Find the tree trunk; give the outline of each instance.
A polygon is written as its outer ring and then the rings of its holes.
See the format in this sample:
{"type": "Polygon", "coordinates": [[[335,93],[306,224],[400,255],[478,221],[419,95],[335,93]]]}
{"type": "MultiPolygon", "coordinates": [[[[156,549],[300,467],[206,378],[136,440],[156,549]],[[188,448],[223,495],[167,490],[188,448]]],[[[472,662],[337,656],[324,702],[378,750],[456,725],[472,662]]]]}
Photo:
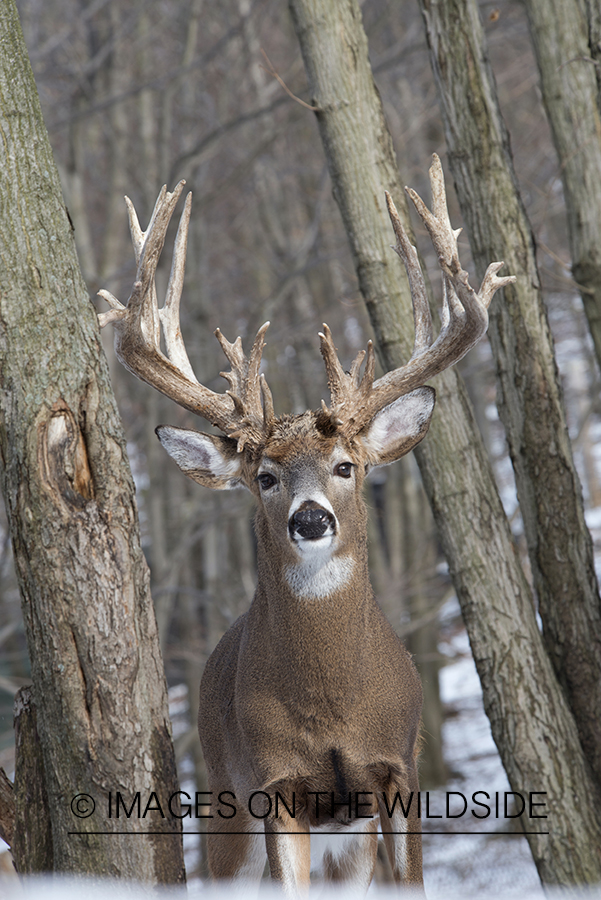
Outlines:
{"type": "MultiPolygon", "coordinates": [[[[552,668],[537,627],[531,595],[520,566],[486,455],[464,390],[455,371],[437,377],[438,406],[429,433],[416,455],[466,622],[493,733],[514,791],[547,791],[549,835],[527,835],[541,878],[548,883],[596,882],[601,879],[599,808],[595,789],[580,747],[573,719],[552,668]]],[[[411,305],[406,282],[390,248],[391,232],[384,204],[384,188],[390,189],[403,219],[407,219],[392,145],[368,60],[367,44],[358,4],[303,0],[289,1],[310,85],[311,104],[318,107],[317,118],[337,200],[351,246],[360,286],[368,307],[385,367],[394,368],[410,355],[413,341],[411,305]]],[[[543,831],[534,819],[527,830],[543,831]]]]}
{"type": "Polygon", "coordinates": [[[0,426],[1,481],[10,525],[30,656],[51,823],[54,871],[178,883],[184,879],[180,822],[171,818],[166,800],[177,788],[165,683],[145,562],[140,546],[134,490],[94,311],[79,271],[69,219],[64,204],[14,3],[10,0],[0,5],[0,131],[1,135],[0,320],[1,361],[0,426]],[[140,790],[143,805],[154,790],[167,816],[152,811],[144,818],[108,818],[108,793],[119,791],[129,803],[140,790]],[[91,795],[97,809],[85,818],[72,811],[71,802],[79,794],[91,795]]]}
{"type": "Polygon", "coordinates": [[[567,212],[573,276],[581,293],[598,361],[601,366],[601,121],[598,80],[600,19],[598,5],[592,0],[587,0],[586,7],[582,0],[526,0],[531,33],[540,74],[542,95],[559,161],[559,172],[563,183],[567,212]]]}
{"type": "Polygon", "coordinates": [[[421,0],[445,130],[449,159],[479,278],[491,260],[504,260],[506,270],[519,276],[491,305],[489,333],[499,379],[498,405],[509,446],[547,651],[574,715],[583,749],[597,779],[601,785],[601,609],[595,572],[592,543],[584,518],[581,487],[573,461],[549,329],[541,294],[532,231],[518,191],[509,145],[509,138],[499,107],[494,79],[486,54],[484,35],[476,0],[448,0],[444,3],[421,0]]]}
{"type": "Polygon", "coordinates": [[[14,792],[15,796],[15,820],[11,850],[16,869],[21,875],[53,871],[52,834],[42,750],[37,728],[37,711],[33,700],[31,687],[24,687],[18,691],[15,700],[14,722],[16,751],[14,792]]]}

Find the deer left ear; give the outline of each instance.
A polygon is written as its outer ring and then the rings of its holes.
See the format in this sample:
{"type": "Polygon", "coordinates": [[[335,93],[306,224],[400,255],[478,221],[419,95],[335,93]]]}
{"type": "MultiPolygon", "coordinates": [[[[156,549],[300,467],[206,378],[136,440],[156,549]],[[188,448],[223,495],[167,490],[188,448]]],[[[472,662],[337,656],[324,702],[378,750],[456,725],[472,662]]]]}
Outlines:
{"type": "Polygon", "coordinates": [[[363,444],[368,454],[369,465],[376,466],[392,463],[406,454],[423,439],[428,430],[435,403],[435,392],[432,387],[423,386],[401,397],[380,411],[358,437],[363,444]]]}
{"type": "Polygon", "coordinates": [[[229,437],[206,434],[172,426],[161,425],[154,429],[163,446],[185,474],[205,487],[221,490],[246,487],[242,479],[242,455],[237,453],[237,442],[229,437]]]}

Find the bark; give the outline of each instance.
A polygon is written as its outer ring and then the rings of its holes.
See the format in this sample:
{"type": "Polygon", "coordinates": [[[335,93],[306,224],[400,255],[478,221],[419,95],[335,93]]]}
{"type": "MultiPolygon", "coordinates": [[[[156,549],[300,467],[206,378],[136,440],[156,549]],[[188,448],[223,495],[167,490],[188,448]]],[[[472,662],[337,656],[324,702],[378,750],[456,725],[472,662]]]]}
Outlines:
{"type": "Polygon", "coordinates": [[[598,5],[594,0],[541,0],[525,0],[540,76],[540,84],[558,158],[566,203],[573,276],[581,293],[598,361],[601,366],[601,120],[598,79],[600,19],[598,5]]]}
{"type": "Polygon", "coordinates": [[[597,0],[586,0],[586,11],[588,23],[588,40],[590,56],[593,62],[597,84],[597,106],[601,111],[601,6],[597,0]]]}
{"type": "Polygon", "coordinates": [[[7,776],[5,770],[0,767],[0,838],[12,848],[13,838],[15,814],[15,807],[14,788],[13,784],[7,776]]]}
{"type": "Polygon", "coordinates": [[[124,797],[155,791],[163,806],[177,786],[165,683],[144,557],[141,551],[133,485],[95,315],[79,271],[69,219],[64,204],[14,3],[10,0],[0,6],[0,115],[1,153],[0,206],[0,475],[9,518],[31,664],[50,815],[54,870],[163,882],[183,881],[182,840],[178,822],[151,811],[146,818],[107,818],[107,793],[121,791],[124,797]],[[87,818],[75,818],[70,801],[83,792],[95,798],[96,812],[87,818]],[[125,838],[97,832],[137,831],[125,838]],[[150,829],[171,834],[145,835],[150,829]]]}
{"type": "Polygon", "coordinates": [[[52,833],[42,749],[37,728],[37,710],[33,700],[31,687],[24,687],[15,696],[15,712],[14,716],[16,755],[14,794],[15,798],[15,821],[13,840],[10,844],[15,866],[19,874],[30,874],[53,871],[52,833]]]}
{"type": "MultiPolygon", "coordinates": [[[[437,378],[438,405],[430,430],[417,455],[423,478],[462,609],[483,688],[485,706],[513,791],[547,791],[549,835],[527,835],[541,878],[548,883],[596,882],[601,878],[600,837],[597,796],[577,736],[575,725],[546,653],[536,622],[531,595],[517,558],[489,464],[463,387],[453,370],[437,378]]],[[[389,248],[391,238],[384,203],[384,189],[388,188],[406,217],[392,145],[368,61],[367,45],[358,4],[289,0],[308,76],[311,104],[318,107],[317,119],[337,200],[347,232],[361,288],[375,329],[381,359],[387,369],[398,366],[410,354],[413,340],[411,307],[407,285],[389,248]]]]}
{"type": "Polygon", "coordinates": [[[573,714],[584,751],[599,784],[601,780],[601,612],[591,539],[585,522],[581,487],[573,462],[550,333],[542,298],[531,228],[518,191],[507,132],[499,107],[493,75],[486,54],[485,40],[476,0],[421,0],[446,136],[448,155],[463,216],[467,225],[478,276],[482,278],[490,260],[505,260],[505,268],[519,278],[491,303],[489,335],[498,373],[498,407],[510,450],[546,647],[573,714]]]}
{"type": "Polygon", "coordinates": [[[442,726],[443,720],[443,710],[439,687],[440,657],[438,650],[439,626],[438,616],[432,614],[440,598],[431,589],[437,558],[436,532],[426,496],[412,459],[404,458],[399,466],[402,486],[402,504],[403,526],[402,555],[404,559],[406,581],[410,596],[411,623],[417,626],[408,636],[407,645],[414,658],[421,679],[424,698],[422,717],[422,736],[423,748],[421,752],[420,777],[426,787],[446,785],[448,773],[443,754],[442,726]]]}

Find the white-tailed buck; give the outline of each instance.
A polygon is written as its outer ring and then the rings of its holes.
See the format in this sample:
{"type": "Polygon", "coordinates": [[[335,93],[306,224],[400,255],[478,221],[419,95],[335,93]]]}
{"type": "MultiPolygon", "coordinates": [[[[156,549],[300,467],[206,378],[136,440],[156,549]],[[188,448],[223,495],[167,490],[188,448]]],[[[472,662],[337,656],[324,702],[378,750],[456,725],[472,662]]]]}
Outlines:
{"type": "Polygon", "coordinates": [[[408,191],[439,255],[444,287],[441,332],[434,341],[427,294],[418,259],[389,196],[388,207],[397,240],[396,249],[407,270],[413,298],[416,346],[407,364],[375,381],[373,345],[357,356],[348,374],[342,369],[327,325],[320,337],[331,397],[330,405],[298,415],[275,416],[271,394],[260,369],[266,324],[259,330],[249,357],[244,356],[240,338],[231,345],[218,330],[216,335],[230,364],[226,394],[215,393],[196,382],[178,326],[191,199],[188,195],[179,227],[165,306],[158,310],[154,276],[169,222],[184,184],[160,193],[147,232],[142,232],[132,204],[127,200],[138,271],[127,308],[107,292],[100,292],[113,308],[99,319],[115,326],[117,356],[132,373],[222,430],[222,437],[166,426],[156,428],[160,441],[187,476],[215,490],[244,486],[255,495],[258,581],[252,607],[227,631],[207,663],[200,691],[199,730],[215,804],[208,842],[210,870],[215,878],[260,879],[267,851],[272,876],[293,896],[309,883],[312,851],[319,849],[326,879],[348,880],[367,889],[374,870],[379,824],[396,882],[420,888],[422,872],[416,748],[422,704],[421,684],[411,658],[378,607],[368,577],[366,523],[362,486],[369,468],[395,461],[414,447],[427,433],[436,395],[424,382],[460,360],[487,330],[487,308],[495,291],[515,279],[495,277],[502,263],[490,265],[478,294],[470,286],[458,258],[457,235],[449,222],[441,163],[435,156],[430,173],[433,213],[412,190],[408,191]],[[159,349],[162,324],[167,356],[159,349]]]}

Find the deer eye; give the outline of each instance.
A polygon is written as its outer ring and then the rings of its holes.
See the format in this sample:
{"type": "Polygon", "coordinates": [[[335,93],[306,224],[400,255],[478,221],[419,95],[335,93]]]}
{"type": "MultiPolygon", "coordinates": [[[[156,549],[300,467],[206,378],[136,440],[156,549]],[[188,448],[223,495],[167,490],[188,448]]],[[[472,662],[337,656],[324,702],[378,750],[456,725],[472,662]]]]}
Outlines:
{"type": "Polygon", "coordinates": [[[353,464],[349,462],[342,462],[336,466],[334,470],[334,474],[340,477],[345,478],[350,478],[352,474],[353,464]]]}
{"type": "Polygon", "coordinates": [[[258,475],[256,479],[259,483],[262,490],[267,490],[275,485],[277,480],[273,474],[269,473],[263,473],[258,475]]]}

